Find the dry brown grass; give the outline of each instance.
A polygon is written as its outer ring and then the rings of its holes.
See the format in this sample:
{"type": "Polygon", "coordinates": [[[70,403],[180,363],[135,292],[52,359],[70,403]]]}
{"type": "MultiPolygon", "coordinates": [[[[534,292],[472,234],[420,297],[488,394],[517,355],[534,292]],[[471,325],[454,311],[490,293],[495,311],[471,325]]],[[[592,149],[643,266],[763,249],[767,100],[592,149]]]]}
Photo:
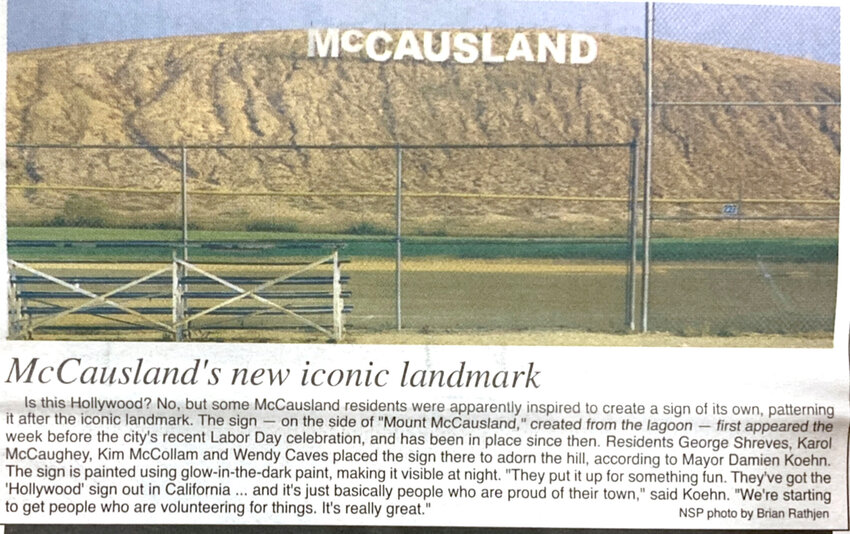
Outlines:
{"type": "Polygon", "coordinates": [[[664,333],[625,335],[571,331],[547,331],[508,332],[473,332],[439,333],[392,332],[363,334],[351,333],[345,341],[349,343],[368,344],[467,345],[566,346],[657,347],[704,347],[825,348],[832,348],[832,337],[825,334],[821,337],[815,336],[806,337],[786,335],[748,334],[731,337],[713,337],[709,336],[687,337],[664,333]]]}
{"type": "MultiPolygon", "coordinates": [[[[519,143],[629,141],[643,117],[642,40],[599,35],[599,60],[584,66],[523,64],[471,65],[394,62],[379,64],[356,58],[326,60],[306,58],[306,32],[269,32],[110,43],[15,53],[8,56],[7,138],[10,142],[152,144],[519,143]]],[[[838,198],[839,130],[838,108],[678,108],[659,111],[655,153],[656,194],[660,197],[838,198]]],[[[450,191],[543,195],[626,197],[627,160],[624,149],[607,150],[467,152],[424,151],[405,154],[405,183],[407,192],[450,191]]],[[[657,94],[667,100],[840,100],[838,66],[761,53],[670,43],[657,43],[657,94]]],[[[192,188],[261,191],[391,191],[394,183],[394,152],[319,152],[193,151],[189,161],[192,188]]],[[[624,228],[624,204],[416,199],[405,203],[407,229],[453,233],[514,229],[523,233],[609,234],[624,228]]],[[[175,189],[179,179],[179,151],[89,152],[14,150],[8,152],[8,181],[14,184],[110,186],[175,189]]],[[[208,226],[239,226],[253,220],[294,221],[303,228],[340,229],[361,221],[392,227],[392,199],[225,199],[221,197],[192,197],[193,220],[208,226]]],[[[176,198],[103,195],[103,217],[109,225],[140,223],[138,212],[146,212],[145,222],[175,219],[176,198]]],[[[10,222],[35,224],[63,214],[69,194],[12,192],[9,197],[10,222]]],[[[748,205],[749,214],[776,212],[776,206],[748,205]]],[[[669,206],[668,214],[692,213],[695,207],[669,206]]],[[[798,206],[797,214],[818,214],[816,207],[798,206]]],[[[713,205],[696,209],[715,214],[720,207],[713,205]]],[[[823,228],[803,228],[806,233],[823,233],[823,228]]]]}
{"type": "MultiPolygon", "coordinates": [[[[823,333],[800,336],[765,334],[744,334],[731,337],[701,336],[688,337],[665,333],[655,333],[627,335],[558,330],[530,330],[519,332],[493,331],[468,331],[423,333],[414,331],[363,332],[359,331],[349,331],[341,344],[422,345],[459,345],[526,346],[600,346],[623,347],[684,347],[749,348],[833,348],[832,334],[823,333]]],[[[263,332],[230,331],[226,333],[197,336],[192,340],[206,342],[317,343],[329,342],[319,334],[283,332],[279,333],[263,332]]],[[[45,339],[103,341],[115,341],[115,334],[76,336],[68,334],[57,336],[40,333],[36,339],[45,339]]],[[[148,341],[167,341],[161,334],[134,335],[133,340],[148,341]]]]}

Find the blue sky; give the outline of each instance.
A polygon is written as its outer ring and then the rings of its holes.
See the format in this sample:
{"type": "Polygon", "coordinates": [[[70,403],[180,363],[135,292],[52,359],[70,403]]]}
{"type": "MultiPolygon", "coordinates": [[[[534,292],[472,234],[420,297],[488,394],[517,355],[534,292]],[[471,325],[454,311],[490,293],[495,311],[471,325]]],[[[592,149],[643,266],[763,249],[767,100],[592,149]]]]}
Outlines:
{"type": "MultiPolygon", "coordinates": [[[[636,36],[644,33],[644,7],[643,3],[530,1],[518,0],[17,0],[8,0],[8,50],[14,51],[63,45],[155,37],[315,27],[460,28],[495,27],[558,28],[636,36]]],[[[657,4],[656,33],[660,38],[781,53],[839,63],[839,7],[829,7],[657,4]]]]}

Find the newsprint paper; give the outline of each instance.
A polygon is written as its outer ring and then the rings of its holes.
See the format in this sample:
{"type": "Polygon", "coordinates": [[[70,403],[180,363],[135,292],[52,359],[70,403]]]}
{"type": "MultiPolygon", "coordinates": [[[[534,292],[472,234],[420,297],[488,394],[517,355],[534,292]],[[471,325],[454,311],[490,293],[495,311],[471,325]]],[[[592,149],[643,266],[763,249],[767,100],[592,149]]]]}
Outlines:
{"type": "Polygon", "coordinates": [[[5,0],[5,74],[4,317],[0,347],[0,532],[359,532],[569,529],[831,531],[848,529],[850,223],[840,218],[841,8],[835,5],[775,5],[497,0],[208,0],[5,0]]]}

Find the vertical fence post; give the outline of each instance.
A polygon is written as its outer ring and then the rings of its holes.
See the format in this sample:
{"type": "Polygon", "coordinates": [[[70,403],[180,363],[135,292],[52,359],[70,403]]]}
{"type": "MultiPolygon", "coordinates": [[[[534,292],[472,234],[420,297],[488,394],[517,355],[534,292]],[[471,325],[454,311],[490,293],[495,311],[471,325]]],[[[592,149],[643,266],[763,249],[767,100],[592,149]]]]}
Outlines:
{"type": "Polygon", "coordinates": [[[181,273],[183,272],[182,266],[177,263],[176,252],[172,251],[172,320],[175,327],[175,341],[183,341],[183,335],[184,325],[180,324],[184,318],[185,314],[185,310],[183,304],[182,277],[181,273]]]}
{"type": "Polygon", "coordinates": [[[183,253],[182,258],[184,261],[188,261],[188,214],[187,171],[187,150],[185,146],[182,149],[181,187],[181,201],[182,235],[183,253]]]}
{"type": "Polygon", "coordinates": [[[646,3],[646,28],[645,45],[646,59],[645,72],[646,76],[645,129],[644,191],[643,206],[643,224],[642,303],[641,332],[646,333],[648,329],[649,297],[651,218],[651,193],[652,177],[651,170],[653,130],[653,58],[654,6],[652,1],[646,3]]]}
{"type": "Polygon", "coordinates": [[[338,248],[334,248],[333,253],[333,281],[332,285],[333,303],[333,326],[334,340],[339,341],[342,339],[344,330],[343,319],[344,315],[343,310],[344,303],[342,298],[341,287],[341,274],[338,248]]]}
{"type": "Polygon", "coordinates": [[[10,265],[10,282],[8,290],[8,302],[10,318],[9,331],[9,339],[18,339],[22,330],[23,316],[23,306],[19,296],[17,283],[15,274],[10,265]]]}
{"type": "Polygon", "coordinates": [[[396,150],[397,169],[396,184],[396,234],[395,232],[396,254],[395,286],[396,294],[396,330],[402,331],[402,301],[401,290],[402,248],[402,185],[403,181],[402,166],[402,148],[397,145],[396,150]]]}
{"type": "Polygon", "coordinates": [[[629,201],[628,214],[629,218],[628,227],[628,239],[629,259],[626,285],[627,289],[626,302],[626,325],[630,331],[634,331],[636,327],[635,315],[636,305],[637,239],[637,211],[638,205],[637,201],[638,179],[638,162],[637,137],[629,144],[629,201]]]}
{"type": "MultiPolygon", "coordinates": [[[[182,249],[182,257],[183,261],[188,261],[188,195],[187,148],[182,146],[181,185],[182,249]]],[[[179,279],[181,319],[183,314],[187,313],[187,305],[185,295],[187,288],[185,281],[187,272],[185,267],[180,264],[177,275],[179,279]]],[[[183,329],[181,326],[179,335],[181,341],[183,338],[183,329]]],[[[185,326],[188,331],[189,326],[187,323],[185,326]]]]}

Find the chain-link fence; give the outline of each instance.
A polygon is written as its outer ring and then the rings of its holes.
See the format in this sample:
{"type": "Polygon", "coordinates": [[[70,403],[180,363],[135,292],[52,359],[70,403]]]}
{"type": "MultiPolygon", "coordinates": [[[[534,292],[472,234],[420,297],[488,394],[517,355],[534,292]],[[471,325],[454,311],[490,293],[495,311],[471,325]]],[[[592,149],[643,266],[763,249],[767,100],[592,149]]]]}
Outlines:
{"type": "Polygon", "coordinates": [[[31,147],[23,148],[9,147],[6,152],[7,192],[7,223],[9,227],[95,228],[108,229],[128,228],[170,230],[181,230],[179,168],[181,155],[179,150],[103,149],[62,147],[44,148],[31,147]]]}
{"type": "Polygon", "coordinates": [[[690,333],[733,334],[743,332],[789,333],[833,330],[836,292],[840,141],[837,8],[803,8],[791,6],[722,6],[659,3],[654,5],[652,180],[652,249],[648,323],[650,329],[690,333]],[[704,44],[696,55],[692,43],[704,44]],[[792,53],[809,59],[780,57],[792,53]],[[718,165],[719,161],[734,161],[736,165],[718,165]],[[823,31],[832,24],[835,32],[823,31]]]}
{"type": "Polygon", "coordinates": [[[166,259],[171,251],[160,242],[173,240],[178,250],[185,210],[187,235],[191,243],[266,243],[266,247],[191,249],[195,261],[237,260],[272,263],[291,252],[275,242],[345,242],[345,253],[355,259],[347,268],[355,306],[348,328],[385,329],[402,327],[420,330],[568,328],[621,332],[633,318],[631,239],[637,180],[637,142],[626,143],[511,145],[446,145],[260,148],[216,146],[135,149],[136,159],[147,162],[156,189],[133,188],[138,170],[129,162],[111,160],[122,148],[11,147],[9,203],[12,255],[21,259],[56,259],[57,251],[35,243],[39,236],[72,244],[84,238],[112,241],[108,247],[62,246],[57,254],[71,260],[93,254],[97,259],[166,259]],[[50,189],[35,185],[22,168],[37,166],[46,184],[56,180],[54,173],[87,171],[85,184],[50,189]],[[54,153],[73,151],[77,168],[52,167],[54,153]],[[161,241],[142,250],[129,246],[131,241],[161,241]]]}

